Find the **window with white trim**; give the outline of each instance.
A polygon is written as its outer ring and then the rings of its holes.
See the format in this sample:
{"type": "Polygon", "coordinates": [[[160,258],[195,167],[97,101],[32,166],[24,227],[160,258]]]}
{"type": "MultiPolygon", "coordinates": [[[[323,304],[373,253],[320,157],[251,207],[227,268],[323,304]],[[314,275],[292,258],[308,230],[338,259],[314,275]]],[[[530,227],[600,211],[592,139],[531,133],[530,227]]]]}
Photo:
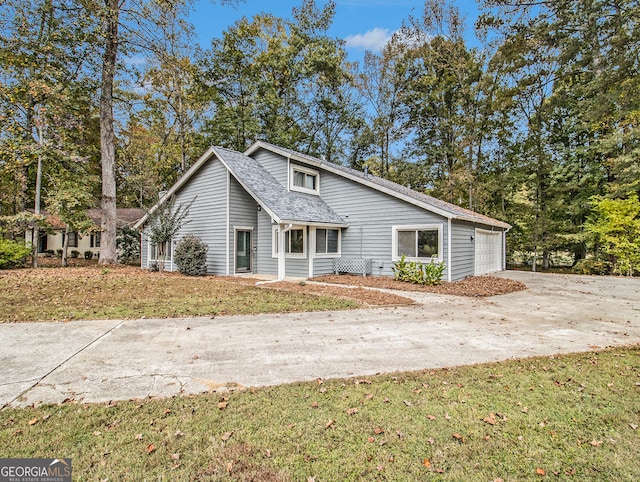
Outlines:
{"type": "Polygon", "coordinates": [[[420,225],[418,226],[393,226],[393,237],[392,241],[393,249],[393,259],[397,259],[403,256],[409,258],[433,260],[434,259],[441,260],[443,255],[442,250],[442,225],[420,225]]]}
{"type": "Polygon", "coordinates": [[[290,168],[290,190],[314,194],[319,194],[319,171],[314,170],[297,165],[291,163],[290,168]]]}
{"type": "MultiPolygon", "coordinates": [[[[306,227],[302,226],[294,226],[285,232],[285,241],[284,239],[286,257],[293,258],[306,258],[306,227]]],[[[279,229],[277,225],[273,227],[272,257],[277,257],[279,250],[279,229]]]]}
{"type": "Polygon", "coordinates": [[[340,229],[332,228],[315,228],[315,252],[317,257],[330,256],[332,257],[340,254],[340,229]]]}

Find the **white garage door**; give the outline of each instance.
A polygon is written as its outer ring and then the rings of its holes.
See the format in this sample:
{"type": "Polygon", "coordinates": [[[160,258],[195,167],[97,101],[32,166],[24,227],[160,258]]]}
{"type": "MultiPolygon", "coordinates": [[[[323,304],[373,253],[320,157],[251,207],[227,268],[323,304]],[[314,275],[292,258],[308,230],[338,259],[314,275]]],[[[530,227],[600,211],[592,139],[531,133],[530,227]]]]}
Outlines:
{"type": "Polygon", "coordinates": [[[475,275],[479,275],[502,270],[502,233],[479,230],[476,230],[475,247],[475,275]]]}

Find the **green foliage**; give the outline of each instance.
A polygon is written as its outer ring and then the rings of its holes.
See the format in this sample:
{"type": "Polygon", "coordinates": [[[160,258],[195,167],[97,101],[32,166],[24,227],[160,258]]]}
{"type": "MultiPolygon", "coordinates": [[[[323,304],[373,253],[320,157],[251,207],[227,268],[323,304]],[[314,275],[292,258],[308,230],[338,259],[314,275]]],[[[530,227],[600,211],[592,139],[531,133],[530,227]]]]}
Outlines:
{"type": "Polygon", "coordinates": [[[593,198],[593,216],[585,225],[586,230],[593,235],[596,243],[601,247],[602,251],[612,257],[613,272],[625,275],[633,275],[634,271],[640,270],[640,202],[636,194],[624,199],[593,198]]]}
{"type": "Polygon", "coordinates": [[[606,275],[611,274],[611,263],[605,260],[594,258],[589,258],[578,261],[572,268],[572,271],[578,274],[589,275],[606,275]]]}
{"type": "Polygon", "coordinates": [[[124,264],[130,264],[139,260],[140,258],[140,235],[138,231],[128,226],[126,226],[119,230],[116,240],[118,262],[124,264]]]}
{"type": "Polygon", "coordinates": [[[86,250],[84,253],[84,258],[87,260],[91,260],[93,257],[93,251],[89,250],[86,250]]]}
{"type": "Polygon", "coordinates": [[[31,245],[23,242],[5,239],[0,236],[0,269],[8,269],[18,267],[24,265],[26,258],[31,255],[31,245]]]}
{"type": "Polygon", "coordinates": [[[191,204],[195,201],[195,197],[186,205],[181,205],[175,206],[175,196],[163,202],[153,211],[149,215],[146,227],[146,233],[150,242],[159,245],[169,242],[187,222],[187,218],[191,204]]]}
{"type": "Polygon", "coordinates": [[[70,257],[73,258],[78,258],[80,254],[81,253],[77,250],[72,250],[70,253],[70,257]]]}
{"type": "Polygon", "coordinates": [[[394,262],[392,269],[396,280],[417,284],[426,285],[437,285],[441,283],[445,268],[444,262],[436,263],[424,263],[417,261],[410,261],[403,255],[398,261],[394,262]]]}
{"type": "Polygon", "coordinates": [[[193,235],[187,235],[178,242],[175,249],[174,257],[174,261],[179,269],[180,273],[191,276],[202,276],[207,274],[207,266],[206,262],[208,246],[199,239],[193,235]]]}

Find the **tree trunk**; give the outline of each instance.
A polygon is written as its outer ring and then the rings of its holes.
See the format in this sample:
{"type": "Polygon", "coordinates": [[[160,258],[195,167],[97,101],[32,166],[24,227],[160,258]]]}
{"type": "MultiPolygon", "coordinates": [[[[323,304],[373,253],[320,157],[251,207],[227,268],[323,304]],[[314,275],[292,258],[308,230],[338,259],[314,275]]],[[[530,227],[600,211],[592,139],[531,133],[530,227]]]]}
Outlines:
{"type": "Polygon", "coordinates": [[[102,219],[101,248],[99,264],[117,264],[116,247],[116,193],[115,170],[115,144],[113,102],[113,87],[115,74],[118,45],[118,32],[120,5],[118,0],[105,0],[106,7],[105,46],[102,68],[102,78],[100,102],[100,131],[101,153],[102,183],[102,219]]]}
{"type": "Polygon", "coordinates": [[[65,228],[64,234],[64,238],[62,250],[61,261],[61,266],[66,267],[68,263],[67,260],[68,241],[69,239],[69,229],[67,225],[65,228]]]}

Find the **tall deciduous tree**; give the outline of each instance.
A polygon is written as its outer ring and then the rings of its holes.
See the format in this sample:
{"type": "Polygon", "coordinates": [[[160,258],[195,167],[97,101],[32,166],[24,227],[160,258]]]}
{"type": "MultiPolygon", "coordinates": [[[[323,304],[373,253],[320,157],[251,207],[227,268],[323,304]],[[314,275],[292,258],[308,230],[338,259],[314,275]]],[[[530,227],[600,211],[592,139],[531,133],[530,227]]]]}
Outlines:
{"type": "MultiPolygon", "coordinates": [[[[160,59],[161,63],[171,55],[166,46],[180,37],[180,32],[184,24],[182,20],[188,4],[187,0],[103,0],[103,4],[93,6],[98,9],[101,26],[103,50],[101,69],[100,108],[100,133],[102,180],[102,232],[100,264],[117,263],[116,242],[116,141],[114,123],[114,82],[118,68],[118,55],[125,53],[129,55],[147,55],[160,59]]],[[[221,4],[234,2],[221,0],[221,4]]]]}
{"type": "MultiPolygon", "coordinates": [[[[6,5],[0,20],[0,142],[0,176],[3,184],[13,184],[12,188],[2,189],[0,196],[0,211],[22,211],[29,205],[28,198],[34,199],[33,208],[37,218],[41,208],[41,190],[48,188],[43,182],[43,174],[62,167],[71,168],[76,162],[87,162],[91,155],[90,139],[92,104],[90,93],[92,86],[89,73],[90,61],[94,49],[91,19],[80,15],[83,6],[76,0],[26,2],[11,0],[6,5]]],[[[38,251],[38,229],[33,229],[34,254],[38,251]]],[[[33,265],[37,267],[37,256],[33,255],[33,265]]]]}
{"type": "Polygon", "coordinates": [[[349,87],[352,76],[341,41],[328,37],[327,32],[334,14],[335,4],[330,1],[320,10],[313,0],[305,0],[300,7],[293,10],[293,19],[285,19],[262,13],[249,20],[244,18],[223,33],[222,38],[213,40],[212,48],[202,59],[202,91],[212,105],[213,114],[206,129],[207,141],[243,151],[253,140],[260,139],[339,162],[346,148],[341,138],[351,131],[358,118],[358,105],[354,103],[349,87]]]}

